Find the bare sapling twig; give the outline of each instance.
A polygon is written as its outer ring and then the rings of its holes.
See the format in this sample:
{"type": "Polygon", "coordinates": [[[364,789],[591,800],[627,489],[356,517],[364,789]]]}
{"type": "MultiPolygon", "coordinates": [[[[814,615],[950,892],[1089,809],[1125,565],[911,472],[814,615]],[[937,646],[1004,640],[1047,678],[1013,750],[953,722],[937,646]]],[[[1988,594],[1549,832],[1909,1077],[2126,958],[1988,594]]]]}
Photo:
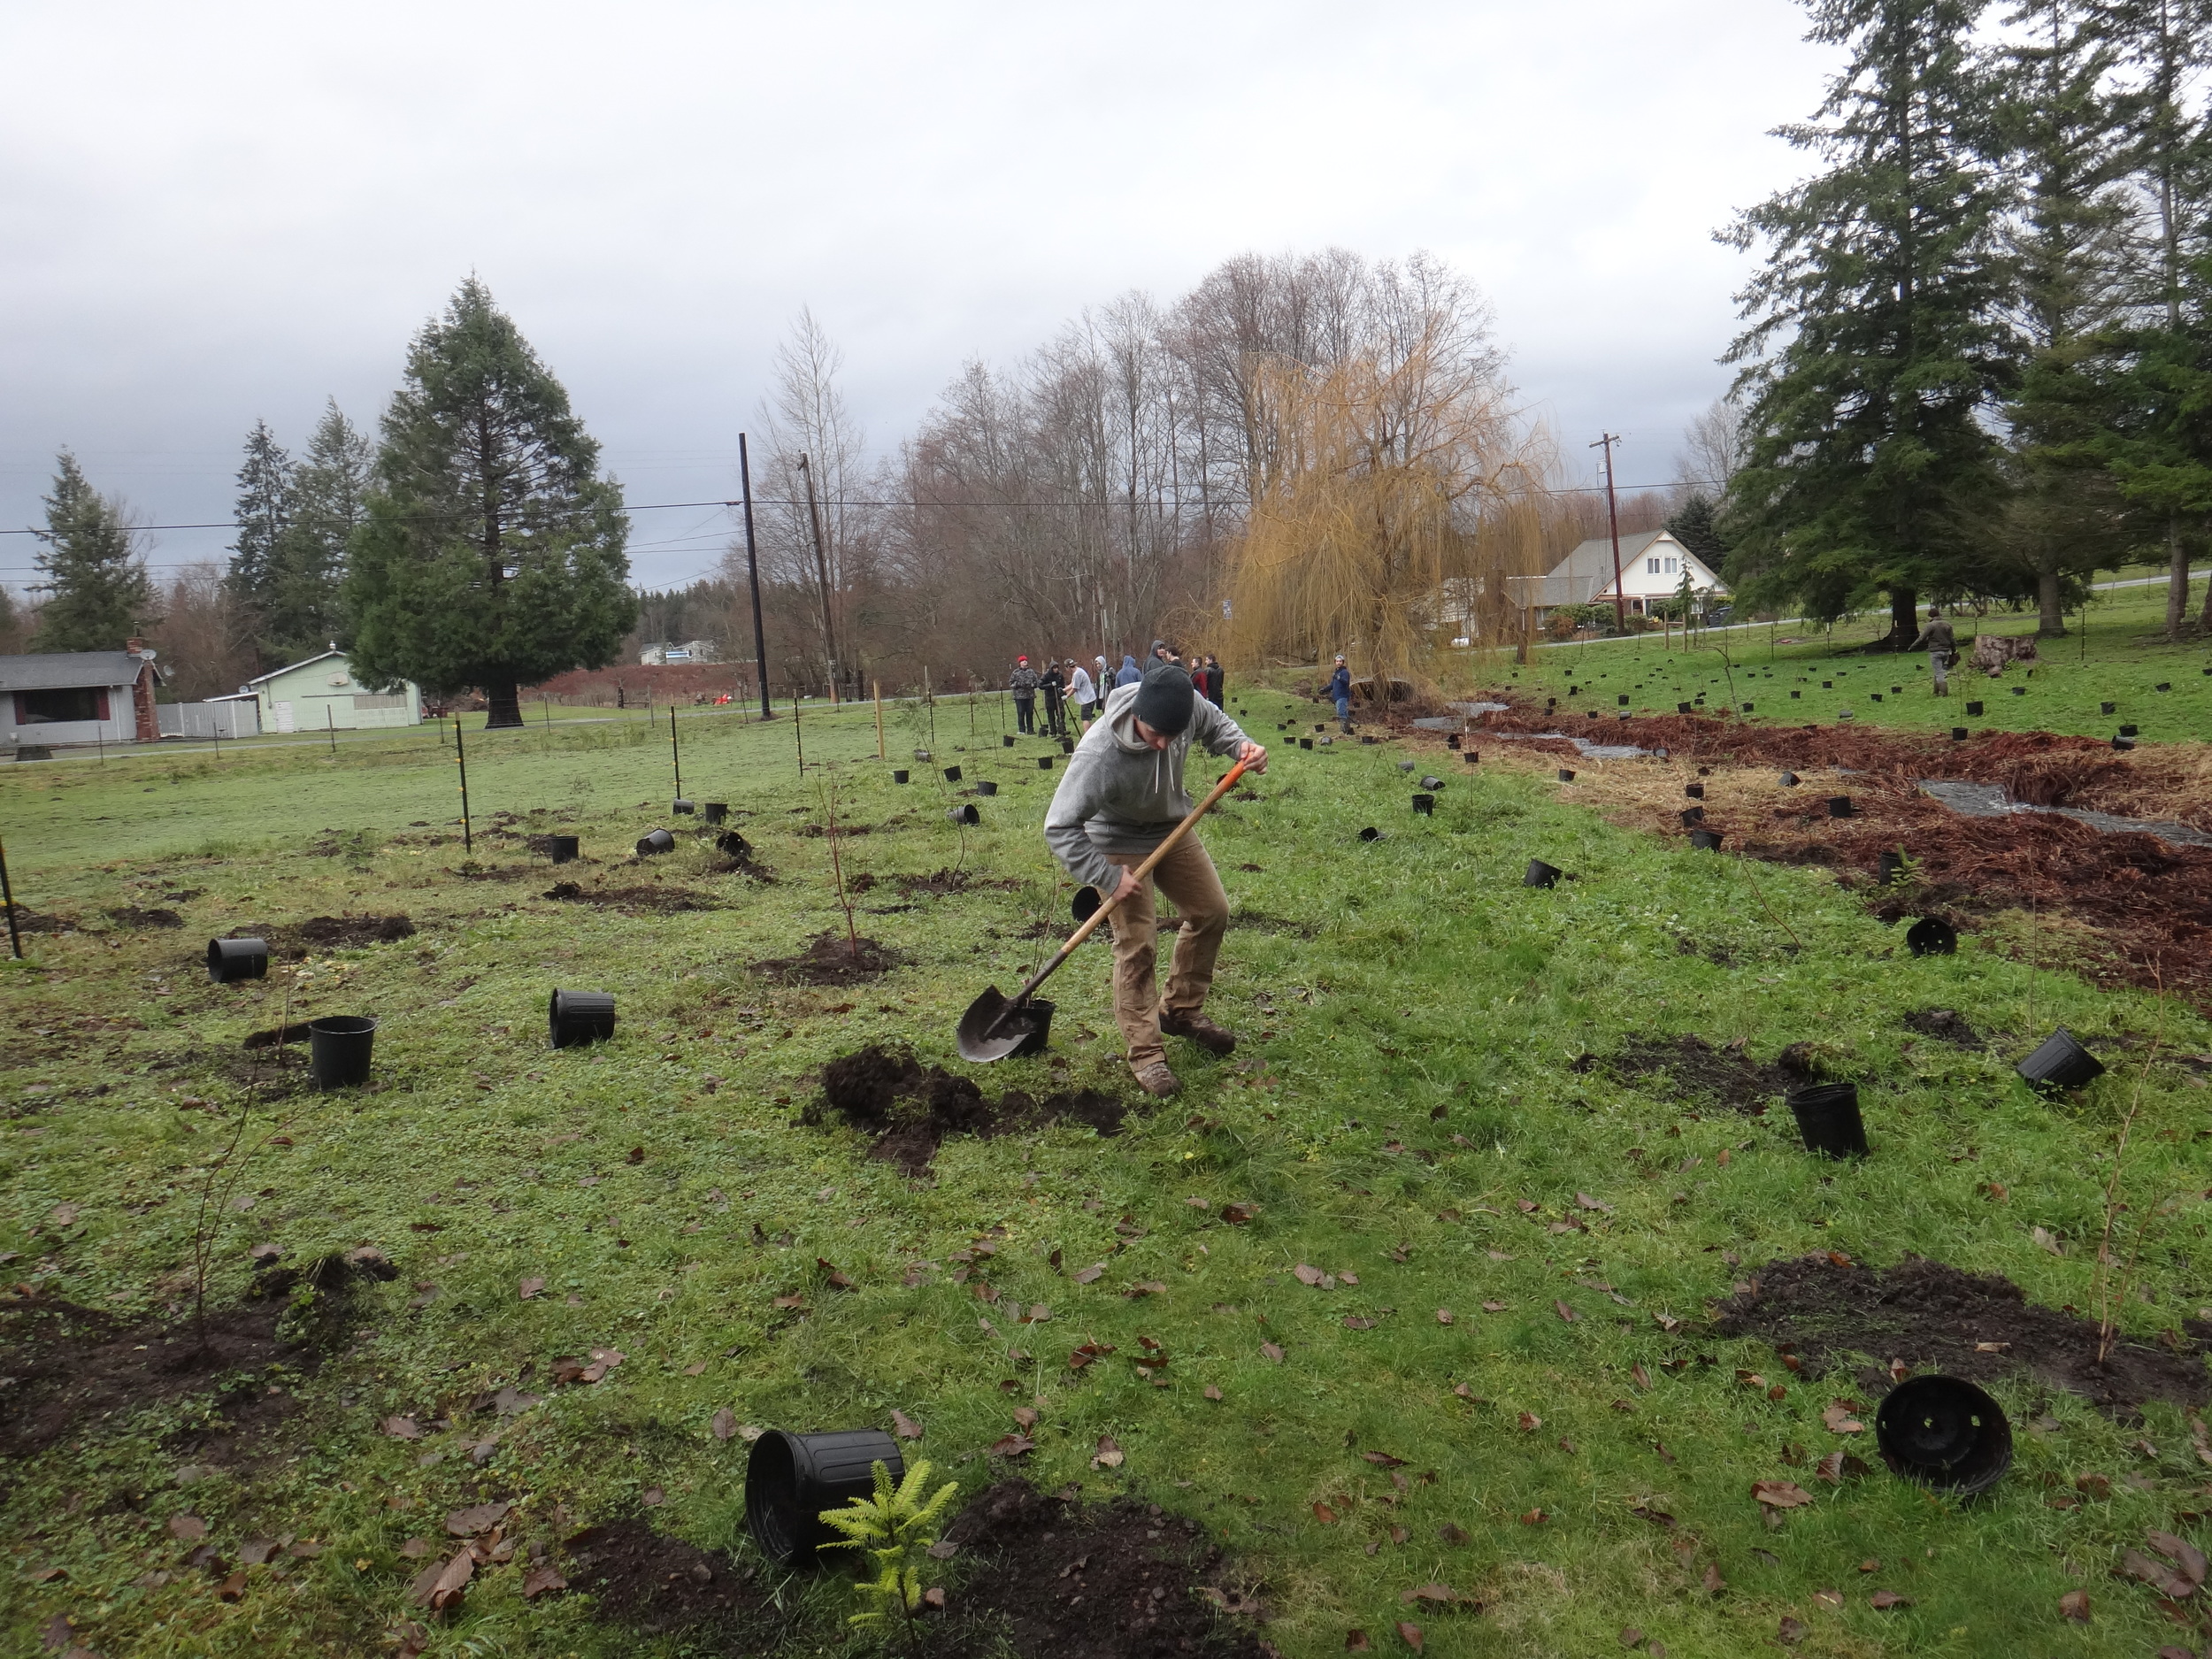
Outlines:
{"type": "Polygon", "coordinates": [[[1752,860],[1740,853],[1737,859],[1738,867],[1741,869],[1763,909],[1773,922],[1788,933],[1797,951],[1801,955],[1805,948],[1802,941],[1794,930],[1773,908],[1766,899],[1763,890],[1751,872],[1752,860]]]}
{"type": "Polygon", "coordinates": [[[2151,1225],[2172,1194],[2165,1194],[2139,1218],[2127,1261],[2116,1286],[2112,1273],[2111,1245],[2122,1215],[2131,1207],[2122,1199],[2127,1150],[2141,1108],[2144,1084],[2164,1041],[2165,998],[2162,981],[2159,986],[2160,1028],[2137,1074],[2130,1104],[2115,1141],[2112,1171],[2106,1185],[2103,1217],[2093,1284],[2099,1311],[2098,1364],[2104,1364],[2116,1339],[2118,1312],[2131,1290],[2151,1225]]]}
{"type": "Polygon", "coordinates": [[[836,819],[836,791],[833,768],[826,768],[825,793],[826,814],[826,834],[832,863],[833,881],[838,900],[846,917],[849,959],[856,964],[860,959],[853,907],[842,877],[836,819]]]}
{"type": "MultiPolygon", "coordinates": [[[[252,1063],[245,1101],[242,1104],[228,1145],[210,1164],[203,1185],[195,1225],[193,1248],[194,1323],[196,1345],[203,1353],[208,1348],[205,1302],[214,1248],[222,1214],[234,1192],[238,1173],[244,1163],[237,1155],[252,1117],[261,1078],[258,1054],[252,1063]],[[216,1191],[219,1179],[222,1181],[222,1191],[216,1191]]],[[[287,978],[279,1032],[288,1026],[293,982],[287,978]]]]}

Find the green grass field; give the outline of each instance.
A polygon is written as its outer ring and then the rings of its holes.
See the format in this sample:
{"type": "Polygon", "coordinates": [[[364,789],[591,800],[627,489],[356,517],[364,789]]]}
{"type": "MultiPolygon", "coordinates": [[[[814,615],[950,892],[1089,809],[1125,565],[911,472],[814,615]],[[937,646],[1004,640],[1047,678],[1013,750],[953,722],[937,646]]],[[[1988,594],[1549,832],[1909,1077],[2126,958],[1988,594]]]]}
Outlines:
{"type": "MultiPolygon", "coordinates": [[[[259,1242],[294,1261],[372,1243],[401,1271],[352,1298],[352,1323],[307,1360],[89,1419],[9,1471],[5,1652],[78,1644],[102,1655],[382,1654],[418,1619],[433,1654],[622,1655],[716,1651],[636,1632],[579,1593],[524,1600],[521,1563],[481,1570],[457,1610],[434,1618],[407,1596],[448,1509],[512,1500],[510,1535],[539,1542],[624,1513],[756,1567],[783,1616],[780,1655],[844,1652],[848,1579],[771,1572],[742,1535],[742,1424],[810,1429],[916,1419],[923,1450],[971,1494],[1002,1474],[1137,1495],[1202,1522],[1259,1590],[1276,1649],[1314,1659],[1417,1620],[1431,1655],[1601,1654],[1631,1626],[1675,1655],[1758,1653],[1798,1620],[1807,1654],[2144,1655],[2185,1635],[2116,1566],[2150,1527],[2200,1538],[2208,1471],[2176,1406],[2124,1422],[2024,1378],[1997,1386],[2017,1439],[2012,1475],[1969,1508],[1883,1473],[1868,1441],[1823,1419],[1836,1397],[1873,1402],[1849,1371],[1797,1375],[1766,1345],[1713,1334],[1710,1307],[1770,1259],[1832,1250],[1885,1268],[1914,1252],[1994,1274],[2150,1340],[2205,1302],[2205,1089],[2177,1056],[2212,1052],[2201,1016],[1964,941],[1957,956],[1920,960],[1824,874],[1701,856],[1609,826],[1525,771],[1453,770],[1432,820],[1411,815],[1400,757],[1445,772],[1442,745],[1292,750],[1203,832],[1237,906],[1212,1010],[1248,1040],[1226,1063],[1170,1042],[1187,1090],[1107,1138],[1071,1127],[944,1144],[932,1181],[909,1181],[848,1127],[801,1124],[824,1063],[872,1041],[974,1074],[987,1091],[1124,1087],[1099,947],[1063,971],[1050,1056],[964,1068],[952,1027],[986,983],[1011,989],[1064,926],[1068,896],[1039,836],[1056,746],[998,747],[995,709],[949,701],[891,715],[892,784],[867,710],[805,712],[803,780],[790,718],[683,717],[685,793],[731,803],[773,883],[718,873],[703,847],[628,866],[672,794],[665,718],[467,736],[478,844],[464,857],[455,762],[432,727],[373,742],[24,765],[0,775],[0,826],[22,904],[77,921],[4,974],[8,1337],[51,1298],[174,1329],[205,1237],[214,1305],[237,1305],[259,1242]],[[1688,1033],[1764,1060],[1801,1041],[1863,1088],[1874,1156],[1845,1166],[1808,1156],[1782,1110],[1753,1118],[1576,1061],[1688,1033]],[[290,1012],[375,1014],[379,1089],[322,1096],[280,1083],[240,1042],[290,1012]],[[414,937],[280,964],[263,983],[211,986],[197,960],[211,933],[347,912],[407,913],[414,937]],[[860,928],[904,964],[857,987],[793,988],[751,971],[842,922],[821,826],[832,787],[860,928]],[[664,913],[557,902],[518,837],[555,827],[583,837],[580,884],[689,889],[717,908],[664,913]],[[2032,1095],[2009,1064],[2062,1021],[2108,1058],[2110,1074],[2062,1102],[2032,1095]],[[615,992],[621,1024],[605,1048],[549,1052],[543,1009],[554,985],[615,992]],[[311,1540],[321,1552],[248,1568],[225,1597],[171,1524],[187,1513],[231,1561],[246,1538],[311,1540]],[[1914,1037],[1904,1018],[1953,1008],[1993,1041],[1985,1054],[1914,1037]],[[936,764],[1004,786],[964,833],[936,764]],[[549,1362],[602,1347],[626,1357],[594,1386],[549,1386],[549,1362]],[[1003,884],[905,896],[894,878],[956,866],[1003,884]],[[2122,1270],[2098,1269],[2116,1144],[2132,1113],[2116,1187],[2122,1270]],[[1010,1466],[985,1455],[1031,1404],[1036,1449],[1010,1466]],[[200,1201],[243,1112],[250,1129],[207,1224],[200,1201]],[[544,1397],[513,1415],[467,1414],[468,1402],[511,1384],[544,1397]],[[1770,1518],[1754,1481],[1801,1481],[1813,1502],[1770,1518]],[[178,910],[182,930],[130,929],[105,917],[123,905],[178,910]],[[1550,892],[1519,886],[1532,855],[1580,878],[1550,892]],[[989,1301],[950,1262],[987,1236],[989,1301]],[[1812,1465],[1841,1449],[1877,1467],[1832,1486],[1812,1465]],[[1480,1611],[1403,1601],[1428,1583],[1480,1599],[1480,1611]],[[2089,1622],[2062,1618],[2061,1596],[2086,1589],[2089,1622]],[[1131,1360],[1162,1343],[1164,1387],[1131,1360]],[[1080,1343],[1118,1351],[1071,1371],[1080,1343]]],[[[2078,729],[2093,677],[2052,667],[1991,716],[2078,729]]],[[[1588,664],[1671,694],[1649,647],[1544,653],[1544,683],[1588,664]]],[[[1246,724],[1271,743],[1313,706],[1253,688],[1246,724]]]]}

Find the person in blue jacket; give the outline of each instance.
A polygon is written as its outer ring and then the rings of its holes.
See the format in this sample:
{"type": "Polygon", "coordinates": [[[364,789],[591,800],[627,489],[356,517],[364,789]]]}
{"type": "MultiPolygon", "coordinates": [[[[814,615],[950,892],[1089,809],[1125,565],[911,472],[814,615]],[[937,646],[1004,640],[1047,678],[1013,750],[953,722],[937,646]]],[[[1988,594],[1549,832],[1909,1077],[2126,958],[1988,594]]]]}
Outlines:
{"type": "Polygon", "coordinates": [[[1341,731],[1348,735],[1352,730],[1349,714],[1351,691],[1351,678],[1345,657],[1340,653],[1335,658],[1334,672],[1326,687],[1325,694],[1333,703],[1341,731]]]}
{"type": "Polygon", "coordinates": [[[1139,683],[1143,679],[1143,672],[1138,668],[1132,655],[1124,653],[1120,668],[1115,677],[1114,688],[1139,683]]]}

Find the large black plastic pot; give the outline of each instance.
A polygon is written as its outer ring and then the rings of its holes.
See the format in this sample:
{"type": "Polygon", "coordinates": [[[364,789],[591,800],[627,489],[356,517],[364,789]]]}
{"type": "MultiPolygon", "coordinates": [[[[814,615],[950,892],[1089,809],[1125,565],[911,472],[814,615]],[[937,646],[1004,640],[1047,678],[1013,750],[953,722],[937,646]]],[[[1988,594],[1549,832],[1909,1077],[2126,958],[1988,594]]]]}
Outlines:
{"type": "Polygon", "coordinates": [[[379,1022],[372,1017],[337,1017],[320,1018],[309,1022],[311,1072],[319,1088],[326,1090],[364,1085],[371,1075],[373,1037],[379,1022]]]}
{"type": "Polygon", "coordinates": [[[985,797],[994,797],[997,793],[998,787],[995,780],[979,780],[976,787],[977,795],[985,797]]]}
{"type": "Polygon", "coordinates": [[[2116,737],[2111,741],[2111,747],[2116,752],[2128,752],[2137,748],[2137,740],[2130,738],[2116,737]]]}
{"type": "Polygon", "coordinates": [[[904,1478],[904,1463],[895,1440],[879,1430],[861,1429],[808,1434],[767,1430],[752,1445],[746,1472],[745,1501],[748,1526],[757,1545],[776,1563],[793,1570],[819,1562],[818,1548],[841,1536],[818,1519],[822,1510],[842,1508],[851,1501],[873,1496],[872,1464],[881,1462],[895,1484],[904,1478]]]}
{"type": "Polygon", "coordinates": [[[979,824],[979,812],[972,803],[966,803],[949,810],[948,817],[953,822],[959,825],[974,826],[979,824]]]}
{"type": "Polygon", "coordinates": [[[1444,786],[1444,781],[1441,778],[1432,775],[1424,775],[1420,780],[1420,786],[1425,791],[1434,792],[1441,789],[1444,786]]]}
{"type": "Polygon", "coordinates": [[[266,977],[269,952],[266,941],[257,938],[211,939],[206,954],[207,970],[211,981],[225,983],[266,977]]]}
{"type": "Polygon", "coordinates": [[[1717,852],[1723,844],[1724,837],[1720,832],[1702,829],[1692,830],[1689,840],[1693,849],[1717,852]]]}
{"type": "Polygon", "coordinates": [[[1915,956],[1956,954],[1957,934],[1955,927],[1943,918],[1931,916],[1921,918],[1907,931],[1906,941],[1909,949],[1915,956]]]}
{"type": "Polygon", "coordinates": [[[1043,1053],[1048,1047],[1051,1021],[1056,1004],[1050,1001],[1033,997],[1007,1015],[1001,1027],[1002,1034],[1023,1030],[1025,1033],[1010,1057],[1033,1056],[1043,1053]]]}
{"type": "Polygon", "coordinates": [[[1539,888],[1548,888],[1556,885],[1563,872],[1559,869],[1540,859],[1532,858],[1527,867],[1523,884],[1525,887],[1539,888]]]}
{"type": "Polygon", "coordinates": [[[1684,793],[1686,798],[1701,801],[1705,796],[1705,787],[1702,783],[1693,782],[1685,786],[1684,793]]]}
{"type": "Polygon", "coordinates": [[[672,802],[672,813],[675,815],[689,815],[695,813],[696,810],[695,803],[686,798],[678,798],[672,802]]]}
{"type": "Polygon", "coordinates": [[[549,1002],[549,1031],[551,1047],[556,1049],[611,1040],[615,1027],[615,997],[610,993],[555,989],[551,992],[549,1002]]]}
{"type": "Polygon", "coordinates": [[[1855,1083],[1811,1085],[1788,1091],[1785,1098],[1795,1119],[1807,1150],[1830,1157],[1864,1156],[1868,1152],[1855,1083]]]}
{"type": "Polygon", "coordinates": [[[1298,746],[1304,750],[1311,750],[1314,747],[1314,741],[1309,737],[1301,737],[1298,741],[1298,746]]]}
{"type": "Polygon", "coordinates": [[[1967,1500],[1987,1491],[2005,1475],[2012,1459],[2012,1437],[2005,1413],[1990,1395],[1970,1381],[1945,1376],[1930,1375],[1909,1379],[1890,1392],[1878,1409],[1875,1428],[1881,1455],[1893,1473],[1967,1500]]]}
{"type": "Polygon", "coordinates": [[[1075,740],[1071,737],[1064,737],[1060,740],[1063,755],[1071,755],[1075,749],[1075,740]]]}
{"type": "Polygon", "coordinates": [[[550,862],[557,864],[575,861],[580,856],[580,837],[572,835],[549,835],[545,838],[547,852],[550,862]]]}
{"type": "Polygon", "coordinates": [[[1382,834],[1379,828],[1371,826],[1363,827],[1358,832],[1357,839],[1363,842],[1371,842],[1380,839],[1382,834]]]}
{"type": "Polygon", "coordinates": [[[1038,769],[1041,771],[1050,771],[1052,764],[1052,760],[1050,755],[1038,757],[1038,769]]]}
{"type": "Polygon", "coordinates": [[[725,822],[728,815],[729,808],[726,803],[709,802],[703,804],[702,815],[705,823],[710,826],[718,826],[725,822]]]}
{"type": "Polygon", "coordinates": [[[1417,793],[1411,796],[1412,810],[1417,815],[1432,816],[1435,799],[1433,794],[1417,793]]]}
{"type": "Polygon", "coordinates": [[[1691,715],[1694,711],[1694,705],[1687,702],[1678,703],[1678,713],[1681,715],[1691,715]]]}
{"type": "Polygon", "coordinates": [[[910,774],[909,769],[895,769],[892,774],[894,784],[902,786],[910,783],[910,774]]]}
{"type": "Polygon", "coordinates": [[[1829,816],[1832,818],[1848,818],[1855,815],[1851,797],[1846,795],[1828,798],[1826,803],[1829,816]]]}
{"type": "Polygon", "coordinates": [[[672,834],[664,828],[656,828],[636,842],[634,850],[639,856],[664,854],[674,849],[675,842],[672,834]]]}
{"type": "Polygon", "coordinates": [[[1002,736],[1002,747],[1009,748],[1016,747],[1017,739],[1014,734],[1008,733],[1002,736]]]}
{"type": "Polygon", "coordinates": [[[1557,780],[1563,783],[1573,781],[1576,776],[1575,771],[1571,769],[1561,768],[1556,771],[1557,780]]]}
{"type": "Polygon", "coordinates": [[[1952,741],[1967,741],[1970,734],[1968,728],[1961,726],[1955,726],[1949,729],[1952,741]]]}
{"type": "Polygon", "coordinates": [[[2030,1055],[2016,1064],[2016,1072],[2032,1086],[2062,1090],[2083,1086],[2105,1071],[2106,1068],[2095,1056],[2081,1046],[2067,1028],[2061,1026],[2030,1055]]]}
{"type": "Polygon", "coordinates": [[[1965,706],[1965,711],[1970,718],[1979,718],[1985,714],[1985,703],[1980,701],[1969,701],[1965,706]]]}
{"type": "Polygon", "coordinates": [[[956,783],[962,781],[963,772],[961,766],[956,764],[943,769],[943,776],[948,782],[956,783]]]}
{"type": "Polygon", "coordinates": [[[2138,725],[2132,724],[2124,724],[2118,727],[2118,735],[2126,738],[2133,738],[2139,735],[2139,728],[2138,725]]]}

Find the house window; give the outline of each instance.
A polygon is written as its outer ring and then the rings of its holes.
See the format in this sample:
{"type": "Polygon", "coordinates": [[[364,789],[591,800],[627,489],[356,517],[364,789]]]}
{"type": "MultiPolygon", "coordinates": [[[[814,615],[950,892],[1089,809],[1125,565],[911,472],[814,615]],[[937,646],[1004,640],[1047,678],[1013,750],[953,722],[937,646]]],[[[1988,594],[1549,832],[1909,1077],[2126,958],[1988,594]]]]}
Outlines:
{"type": "Polygon", "coordinates": [[[1657,557],[1647,558],[1647,573],[1654,574],[1661,573],[1661,560],[1657,557]]]}
{"type": "Polygon", "coordinates": [[[1674,557],[1668,557],[1663,560],[1665,573],[1678,573],[1678,561],[1674,557]]]}
{"type": "Polygon", "coordinates": [[[71,687],[22,691],[14,694],[16,719],[18,725],[104,721],[110,718],[109,694],[105,687],[71,687]]]}

